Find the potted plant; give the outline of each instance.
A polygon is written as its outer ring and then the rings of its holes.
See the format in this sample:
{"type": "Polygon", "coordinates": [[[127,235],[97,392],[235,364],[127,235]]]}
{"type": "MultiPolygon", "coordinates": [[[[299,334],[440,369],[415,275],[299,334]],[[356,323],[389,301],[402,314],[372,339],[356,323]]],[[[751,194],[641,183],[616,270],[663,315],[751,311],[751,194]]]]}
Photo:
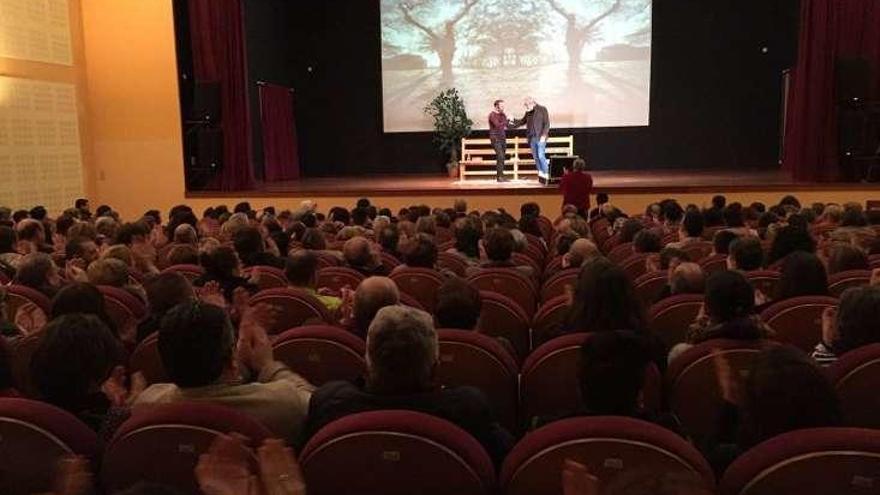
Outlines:
{"type": "Polygon", "coordinates": [[[468,118],[464,102],[456,89],[452,88],[440,93],[425,107],[424,112],[433,118],[434,126],[434,140],[442,152],[446,153],[449,158],[447,169],[449,176],[454,178],[458,176],[459,160],[458,152],[461,139],[469,135],[472,129],[473,121],[468,118]]]}

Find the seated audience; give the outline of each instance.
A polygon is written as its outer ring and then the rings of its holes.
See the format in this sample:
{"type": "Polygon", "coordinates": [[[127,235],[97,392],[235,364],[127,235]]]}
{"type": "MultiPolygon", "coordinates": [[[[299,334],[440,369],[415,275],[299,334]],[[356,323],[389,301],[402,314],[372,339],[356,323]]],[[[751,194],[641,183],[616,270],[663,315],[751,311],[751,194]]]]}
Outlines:
{"type": "Polygon", "coordinates": [[[265,332],[266,318],[270,317],[270,307],[260,305],[246,312],[242,319],[236,344],[235,328],[222,308],[193,300],[173,307],[162,320],[158,337],[158,346],[163,366],[172,383],[151,384],[136,400],[136,405],[171,403],[186,401],[208,402],[230,407],[251,416],[260,421],[279,437],[292,440],[301,432],[313,388],[310,384],[283,364],[274,360],[271,344],[265,332]],[[251,372],[256,381],[249,383],[242,378],[251,372]]]}
{"type": "Polygon", "coordinates": [[[123,289],[139,299],[145,303],[147,302],[146,295],[143,289],[140,285],[133,283],[130,278],[129,267],[123,262],[117,259],[105,257],[96,261],[89,266],[87,272],[89,282],[95,285],[101,285],[114,287],[123,289]]]}
{"type": "Polygon", "coordinates": [[[134,342],[134,329],[119,329],[116,324],[107,313],[104,295],[91,283],[73,282],[61,288],[52,300],[49,319],[53,320],[65,315],[77,313],[93,315],[98,317],[117,338],[124,342],[134,342]],[[129,338],[120,331],[125,330],[130,332],[129,338]]]}
{"type": "Polygon", "coordinates": [[[832,364],[838,357],[847,352],[869,344],[880,343],[880,328],[876,325],[880,318],[880,287],[872,286],[848,288],[840,298],[839,308],[835,310],[826,310],[822,318],[822,339],[817,345],[812,355],[817,362],[824,366],[832,364]]]}
{"type": "Polygon", "coordinates": [[[17,236],[13,228],[2,224],[0,227],[0,268],[6,276],[13,277],[17,268],[22,256],[17,250],[17,236]]]}
{"type": "Polygon", "coordinates": [[[18,240],[18,251],[24,254],[40,252],[49,253],[53,253],[53,247],[46,242],[51,238],[46,232],[46,228],[42,222],[31,218],[27,218],[19,222],[16,227],[18,240]]]}
{"type": "Polygon", "coordinates": [[[713,254],[719,255],[729,255],[730,244],[740,236],[729,230],[720,230],[714,234],[713,241],[713,254]]]}
{"type": "Polygon", "coordinates": [[[828,275],[833,275],[837,273],[852,270],[870,270],[870,264],[864,251],[852,245],[846,244],[835,244],[830,250],[827,265],[828,275]]]}
{"type": "Polygon", "coordinates": [[[399,231],[396,225],[391,224],[376,231],[378,243],[381,247],[383,252],[388,254],[399,260],[403,257],[402,256],[398,248],[400,240],[400,236],[399,231]]]}
{"type": "Polygon", "coordinates": [[[309,407],[306,436],[311,436],[322,427],[336,419],[360,412],[389,409],[409,409],[435,415],[455,423],[473,435],[486,449],[498,466],[513,443],[513,437],[499,425],[495,418],[490,404],[480,390],[468,387],[438,388],[433,384],[438,355],[437,335],[430,315],[417,309],[400,306],[393,306],[380,309],[369,328],[366,347],[367,374],[365,383],[331,382],[321,387],[313,394],[309,407]]]}
{"type": "Polygon", "coordinates": [[[636,234],[633,239],[633,249],[635,253],[659,253],[662,248],[662,240],[659,234],[653,230],[649,229],[643,229],[636,234]]]}
{"type": "Polygon", "coordinates": [[[201,254],[201,264],[206,272],[194,280],[193,285],[201,288],[211,281],[219,284],[225,298],[229,302],[233,302],[233,294],[236,289],[241,287],[251,293],[257,293],[258,287],[249,280],[240,276],[241,265],[237,253],[233,248],[226,246],[219,246],[201,254]]]}
{"type": "Polygon", "coordinates": [[[146,281],[144,286],[148,302],[147,307],[148,312],[146,318],[138,324],[137,335],[137,342],[140,342],[153,333],[159,330],[162,319],[169,310],[178,305],[196,300],[196,296],[192,286],[185,276],[176,272],[164,272],[146,281]]]}
{"type": "Polygon", "coordinates": [[[366,337],[369,326],[377,312],[383,307],[400,304],[400,294],[397,285],[390,279],[386,277],[369,277],[360,283],[353,295],[353,299],[351,303],[351,315],[347,327],[354,333],[362,338],[366,337]]]}
{"type": "Polygon", "coordinates": [[[837,396],[829,380],[815,364],[799,350],[790,346],[778,345],[769,347],[762,352],[753,364],[741,390],[729,364],[722,358],[718,358],[718,378],[723,397],[728,404],[719,421],[719,433],[712,443],[716,445],[708,457],[717,473],[721,473],[739,454],[764,441],[784,433],[807,428],[840,426],[841,415],[837,396]],[[734,404],[742,404],[738,409],[734,404]]]}
{"type": "Polygon", "coordinates": [[[727,262],[728,269],[744,272],[759,270],[763,267],[764,255],[763,248],[760,241],[757,237],[740,237],[731,242],[727,262]]]}
{"type": "Polygon", "coordinates": [[[438,328],[447,329],[473,330],[477,329],[482,308],[482,301],[479,290],[470,285],[464,280],[458,277],[448,277],[437,291],[437,299],[434,316],[438,328]]]}
{"type": "Polygon", "coordinates": [[[728,270],[714,273],[707,279],[704,310],[688,330],[686,343],[678,344],[669,353],[669,363],[687,349],[696,344],[714,339],[755,340],[770,338],[773,334],[771,329],[764,324],[755,312],[755,296],[753,287],[741,272],[728,270]]]}
{"type": "Polygon", "coordinates": [[[803,218],[798,215],[791,215],[789,218],[789,225],[778,229],[772,243],[770,253],[767,260],[767,265],[772,265],[785,257],[795,251],[803,251],[813,253],[816,251],[816,242],[808,231],[805,226],[796,225],[791,223],[792,219],[803,218]]]}
{"type": "Polygon", "coordinates": [[[420,233],[409,239],[401,246],[403,264],[396,267],[394,271],[407,267],[417,268],[436,269],[437,257],[438,257],[437,246],[432,237],[424,233],[420,233]]]}
{"type": "MultiPolygon", "coordinates": [[[[501,227],[497,227],[488,230],[485,235],[483,241],[483,246],[485,250],[487,260],[480,264],[480,268],[507,268],[514,269],[527,276],[531,277],[535,275],[531,266],[519,266],[511,260],[515,245],[514,237],[509,230],[501,227]]],[[[473,268],[469,268],[468,274],[479,272],[479,269],[473,268]]]]}
{"type": "Polygon", "coordinates": [[[802,251],[795,251],[788,255],[783,261],[780,280],[774,300],[778,301],[795,297],[815,295],[828,295],[828,278],[825,266],[815,254],[802,251]]]}
{"type": "MultiPolygon", "coordinates": [[[[118,381],[124,370],[120,367],[124,361],[124,352],[120,343],[98,316],[84,314],[68,314],[50,321],[43,330],[43,336],[32,358],[30,366],[32,381],[42,399],[73,414],[108,441],[113,432],[128,415],[127,396],[113,395],[104,383],[111,380],[118,381]]],[[[135,386],[133,392],[137,393],[142,383],[135,386]]]]}
{"type": "Polygon", "coordinates": [[[270,266],[276,268],[283,269],[286,262],[275,254],[266,251],[265,246],[265,242],[259,229],[249,226],[244,226],[235,230],[233,234],[233,244],[243,267],[247,268],[255,266],[270,266]]]}
{"type": "Polygon", "coordinates": [[[677,248],[681,248],[691,244],[703,241],[702,237],[704,229],[704,219],[702,214],[698,211],[689,211],[685,214],[679,229],[679,241],[668,244],[666,247],[677,248]]]}
{"type": "Polygon", "coordinates": [[[317,285],[318,257],[313,253],[306,250],[300,250],[291,254],[286,261],[285,275],[291,287],[304,291],[316,297],[327,309],[333,313],[339,310],[342,304],[342,300],[338,297],[319,293],[317,285]]]}
{"type": "Polygon", "coordinates": [[[480,264],[481,257],[480,248],[480,240],[482,236],[482,232],[478,225],[478,221],[468,217],[464,217],[457,219],[453,225],[453,232],[455,239],[455,246],[448,251],[458,255],[465,259],[469,265],[476,266],[480,264]]]}
{"type": "Polygon", "coordinates": [[[647,331],[644,311],[635,295],[632,283],[620,267],[605,258],[597,258],[584,264],[580,272],[574,289],[572,303],[564,327],[566,333],[585,332],[601,332],[619,330],[630,330],[640,333],[647,331]]]}
{"type": "Polygon", "coordinates": [[[39,291],[51,299],[57,292],[63,283],[58,269],[49,255],[41,252],[34,252],[26,255],[20,260],[16,276],[15,282],[39,291]]]}
{"type": "Polygon", "coordinates": [[[65,259],[69,262],[77,260],[81,260],[81,264],[80,268],[84,269],[99,258],[100,254],[97,244],[91,239],[87,237],[70,238],[65,245],[65,259]]]}
{"type": "Polygon", "coordinates": [[[366,276],[388,276],[389,270],[382,264],[380,255],[374,244],[363,237],[357,236],[346,241],[343,247],[343,254],[347,266],[357,271],[366,276]]]}
{"type": "Polygon", "coordinates": [[[601,256],[601,253],[598,248],[591,240],[583,238],[578,238],[572,242],[567,252],[563,257],[562,264],[562,268],[579,268],[585,263],[601,256]]]}

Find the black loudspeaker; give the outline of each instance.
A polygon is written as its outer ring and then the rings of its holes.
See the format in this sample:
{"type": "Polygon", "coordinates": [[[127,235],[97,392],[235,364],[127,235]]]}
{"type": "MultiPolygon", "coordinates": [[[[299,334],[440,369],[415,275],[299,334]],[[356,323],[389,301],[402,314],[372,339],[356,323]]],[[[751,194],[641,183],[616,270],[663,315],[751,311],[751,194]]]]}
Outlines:
{"type": "Polygon", "coordinates": [[[222,117],[220,99],[220,84],[215,82],[200,82],[195,84],[194,89],[192,112],[191,111],[190,120],[201,122],[219,123],[222,117]]]}
{"type": "Polygon", "coordinates": [[[837,101],[843,102],[862,101],[868,98],[870,92],[871,72],[871,66],[868,60],[862,57],[839,57],[836,61],[836,93],[837,101]]]}
{"type": "Polygon", "coordinates": [[[223,130],[214,128],[198,129],[190,141],[191,145],[188,155],[187,166],[185,171],[187,188],[191,190],[205,189],[210,183],[211,179],[221,170],[223,165],[224,149],[223,130]]]}
{"type": "Polygon", "coordinates": [[[565,169],[571,169],[575,160],[579,158],[576,154],[575,156],[553,156],[549,158],[550,162],[549,164],[550,172],[550,182],[558,182],[564,174],[565,169]]]}

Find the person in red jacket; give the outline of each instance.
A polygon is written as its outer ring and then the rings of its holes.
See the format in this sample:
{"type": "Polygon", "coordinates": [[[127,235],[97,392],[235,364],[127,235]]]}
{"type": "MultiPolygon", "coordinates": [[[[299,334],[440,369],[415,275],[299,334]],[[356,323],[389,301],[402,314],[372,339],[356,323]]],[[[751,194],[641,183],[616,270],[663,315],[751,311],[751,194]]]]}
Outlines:
{"type": "Polygon", "coordinates": [[[573,205],[578,209],[579,215],[586,218],[590,208],[590,195],[592,191],[593,184],[593,180],[590,174],[585,171],[586,165],[584,159],[578,158],[573,163],[571,171],[567,169],[560,182],[560,187],[563,197],[563,206],[568,205],[573,205]]]}

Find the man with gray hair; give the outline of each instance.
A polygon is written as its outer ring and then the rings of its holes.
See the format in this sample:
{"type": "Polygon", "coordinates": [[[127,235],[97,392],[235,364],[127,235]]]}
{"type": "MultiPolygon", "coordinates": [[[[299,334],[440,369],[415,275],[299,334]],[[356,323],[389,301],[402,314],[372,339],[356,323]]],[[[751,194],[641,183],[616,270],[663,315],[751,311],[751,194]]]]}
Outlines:
{"type": "Polygon", "coordinates": [[[522,119],[517,120],[512,123],[513,128],[525,125],[527,129],[527,134],[533,158],[535,161],[538,172],[539,182],[546,185],[549,181],[549,162],[545,155],[547,142],[549,135],[550,125],[549,114],[547,108],[536,103],[532,97],[526,97],[524,100],[524,105],[526,112],[522,119]]]}
{"type": "Polygon", "coordinates": [[[468,431],[484,446],[496,463],[500,464],[513,442],[512,436],[497,423],[487,399],[479,390],[469,387],[440,388],[435,383],[435,372],[438,361],[438,341],[432,317],[423,311],[403,306],[390,306],[380,309],[369,328],[366,343],[366,355],[367,373],[364,381],[352,382],[338,381],[325,384],[314,393],[310,402],[306,432],[309,437],[326,424],[347,415],[376,410],[403,409],[427,413],[447,420],[468,431]]]}

